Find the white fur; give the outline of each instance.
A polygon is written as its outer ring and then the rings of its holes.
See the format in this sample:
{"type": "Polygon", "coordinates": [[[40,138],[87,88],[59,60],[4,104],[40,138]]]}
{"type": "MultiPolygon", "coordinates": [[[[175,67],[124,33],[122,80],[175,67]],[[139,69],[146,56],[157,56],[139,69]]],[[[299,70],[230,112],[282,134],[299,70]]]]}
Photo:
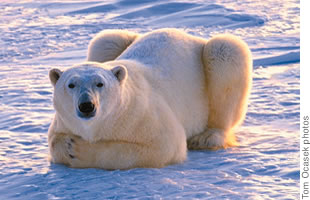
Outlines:
{"type": "Polygon", "coordinates": [[[208,41],[199,37],[195,37],[174,29],[161,29],[142,35],[126,31],[110,30],[101,32],[92,40],[89,46],[88,61],[78,65],[62,73],[56,70],[51,70],[50,79],[55,86],[54,99],[54,104],[56,111],[55,118],[49,130],[49,143],[52,162],[68,164],[73,167],[95,167],[109,169],[124,169],[136,167],[162,167],[168,164],[183,162],[186,158],[186,139],[190,149],[211,149],[224,148],[236,144],[233,129],[241,123],[246,113],[247,103],[252,80],[251,75],[252,65],[251,54],[246,44],[236,37],[229,35],[220,35],[208,41]],[[77,103],[81,90],[73,92],[66,87],[73,77],[77,77],[81,85],[89,90],[98,111],[94,117],[87,120],[79,118],[76,114],[77,103]],[[106,85],[104,90],[98,90],[93,79],[95,76],[106,85]],[[114,78],[118,74],[121,80],[114,78]],[[121,69],[120,73],[113,72],[121,69]]]}

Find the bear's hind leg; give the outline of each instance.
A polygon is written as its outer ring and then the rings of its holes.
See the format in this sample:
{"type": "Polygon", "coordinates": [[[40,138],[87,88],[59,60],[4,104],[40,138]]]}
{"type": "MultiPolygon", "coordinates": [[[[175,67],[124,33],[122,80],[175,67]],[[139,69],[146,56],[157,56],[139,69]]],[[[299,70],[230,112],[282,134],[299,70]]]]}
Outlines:
{"type": "Polygon", "coordinates": [[[138,35],[136,33],[123,30],[104,30],[96,35],[90,42],[88,48],[88,52],[87,61],[103,62],[110,61],[115,59],[134,41],[138,35]]]}
{"type": "Polygon", "coordinates": [[[234,134],[233,129],[243,122],[246,112],[248,99],[252,81],[252,64],[251,53],[246,43],[234,36],[228,35],[221,35],[213,38],[204,46],[202,58],[205,69],[209,106],[208,127],[206,131],[189,139],[188,144],[188,149],[214,149],[225,148],[229,146],[237,145],[234,134]]]}

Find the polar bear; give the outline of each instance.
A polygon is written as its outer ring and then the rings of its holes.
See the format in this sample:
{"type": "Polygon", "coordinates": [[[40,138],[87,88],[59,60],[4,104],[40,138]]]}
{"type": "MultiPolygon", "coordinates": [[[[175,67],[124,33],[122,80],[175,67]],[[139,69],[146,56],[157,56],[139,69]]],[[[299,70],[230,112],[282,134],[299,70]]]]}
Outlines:
{"type": "Polygon", "coordinates": [[[171,164],[180,163],[186,160],[187,148],[196,150],[225,148],[237,144],[234,133],[235,128],[242,123],[246,112],[252,80],[252,62],[251,53],[246,43],[234,36],[225,34],[216,36],[208,40],[190,35],[177,29],[159,29],[146,34],[142,34],[121,30],[106,30],[101,32],[90,41],[87,60],[63,72],[58,69],[52,69],[49,74],[54,90],[53,102],[56,113],[50,128],[48,137],[51,161],[55,163],[61,163],[72,167],[83,168],[90,167],[108,169],[126,169],[140,167],[152,167],[159,168],[171,164]]]}

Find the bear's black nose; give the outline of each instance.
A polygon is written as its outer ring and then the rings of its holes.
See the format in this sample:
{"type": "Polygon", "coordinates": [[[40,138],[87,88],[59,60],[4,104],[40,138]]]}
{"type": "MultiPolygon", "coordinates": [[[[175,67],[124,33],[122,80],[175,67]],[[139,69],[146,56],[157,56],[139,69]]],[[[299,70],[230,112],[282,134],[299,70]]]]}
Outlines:
{"type": "Polygon", "coordinates": [[[91,102],[84,102],[79,104],[79,108],[80,112],[82,112],[84,114],[88,114],[94,111],[95,107],[93,103],[91,102]]]}

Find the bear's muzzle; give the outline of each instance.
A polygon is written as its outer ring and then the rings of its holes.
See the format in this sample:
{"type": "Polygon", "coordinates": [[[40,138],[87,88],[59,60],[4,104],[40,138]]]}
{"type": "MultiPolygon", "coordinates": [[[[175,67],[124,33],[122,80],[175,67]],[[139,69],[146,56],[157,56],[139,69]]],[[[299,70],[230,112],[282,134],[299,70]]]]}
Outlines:
{"type": "Polygon", "coordinates": [[[93,104],[91,96],[87,93],[85,93],[80,96],[78,104],[78,113],[79,117],[84,118],[90,118],[94,116],[95,116],[96,111],[96,107],[94,103],[93,104]]]}

